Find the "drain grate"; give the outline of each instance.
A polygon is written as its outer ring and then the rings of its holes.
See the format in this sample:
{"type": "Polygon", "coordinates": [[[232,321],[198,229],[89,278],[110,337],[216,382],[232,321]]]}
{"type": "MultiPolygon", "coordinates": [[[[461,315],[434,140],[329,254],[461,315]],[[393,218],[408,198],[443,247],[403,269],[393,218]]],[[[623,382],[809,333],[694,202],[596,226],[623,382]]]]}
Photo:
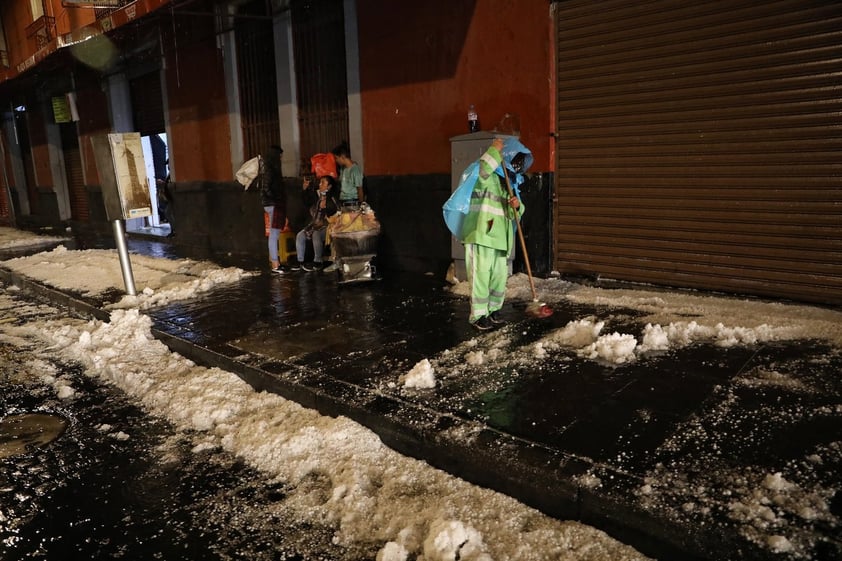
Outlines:
{"type": "Polygon", "coordinates": [[[29,414],[10,415],[0,420],[0,459],[11,457],[27,453],[38,447],[44,446],[59,437],[64,431],[67,425],[66,419],[56,415],[40,413],[27,413],[29,414]]]}

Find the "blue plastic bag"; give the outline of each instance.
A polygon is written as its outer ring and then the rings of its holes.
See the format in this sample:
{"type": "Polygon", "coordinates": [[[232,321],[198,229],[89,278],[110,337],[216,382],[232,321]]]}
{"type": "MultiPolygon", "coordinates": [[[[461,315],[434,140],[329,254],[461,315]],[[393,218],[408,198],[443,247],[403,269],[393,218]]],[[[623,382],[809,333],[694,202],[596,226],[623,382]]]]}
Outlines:
{"type": "Polygon", "coordinates": [[[444,221],[454,237],[462,242],[462,225],[466,216],[470,209],[471,198],[474,186],[479,176],[479,159],[468,166],[462,174],[459,185],[448,200],[443,204],[443,211],[444,221]]]}

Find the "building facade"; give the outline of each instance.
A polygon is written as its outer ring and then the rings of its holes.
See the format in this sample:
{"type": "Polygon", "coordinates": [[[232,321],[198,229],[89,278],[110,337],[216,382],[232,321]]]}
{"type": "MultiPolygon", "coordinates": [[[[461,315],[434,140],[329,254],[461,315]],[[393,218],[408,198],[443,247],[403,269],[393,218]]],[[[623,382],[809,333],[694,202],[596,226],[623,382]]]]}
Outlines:
{"type": "MultiPolygon", "coordinates": [[[[281,145],[293,229],[305,220],[298,189],[310,157],[346,140],[365,171],[367,195],[383,226],[379,255],[382,267],[443,274],[451,259],[451,239],[441,219],[441,207],[453,188],[452,139],[467,133],[467,109],[475,105],[483,131],[517,132],[536,158],[523,193],[528,209],[523,222],[534,271],[796,299],[835,305],[842,301],[842,176],[840,172],[839,95],[842,4],[832,1],[674,2],[469,0],[410,3],[387,0],[101,0],[16,0],[0,4],[0,95],[3,196],[0,211],[7,221],[36,226],[108,227],[90,138],[110,132],[135,131],[166,150],[149,151],[150,176],[168,174],[175,184],[176,243],[207,249],[209,254],[264,255],[260,199],[232,181],[238,165],[271,144],[281,145]]],[[[128,224],[129,231],[149,225],[137,218],[128,224]]]]}
{"type": "MultiPolygon", "coordinates": [[[[368,196],[384,227],[381,260],[386,267],[442,272],[450,262],[450,238],[441,220],[440,206],[450,194],[450,138],[467,132],[467,107],[474,103],[489,128],[506,114],[518,112],[524,139],[536,154],[545,197],[549,190],[550,92],[545,81],[550,67],[550,5],[538,2],[518,9],[518,28],[512,29],[504,10],[515,10],[509,2],[465,2],[455,12],[449,3],[435,2],[413,7],[387,1],[358,3],[352,0],[214,2],[209,0],[116,2],[111,9],[55,0],[19,0],[0,7],[9,64],[0,75],[9,193],[14,217],[27,224],[56,226],[68,221],[79,227],[104,225],[100,188],[90,137],[109,132],[139,131],[143,137],[159,136],[167,143],[167,170],[176,187],[175,222],[179,224],[176,243],[207,247],[210,253],[262,253],[261,211],[256,195],[244,192],[232,181],[235,169],[271,144],[281,144],[293,225],[302,220],[297,179],[309,170],[309,157],[346,141],[366,173],[368,196]],[[69,99],[74,113],[68,121],[54,111],[69,99]],[[35,26],[46,30],[37,42],[31,35],[35,26]],[[485,54],[493,36],[495,52],[485,54]]],[[[544,237],[544,271],[549,271],[549,230],[544,237]]]]}

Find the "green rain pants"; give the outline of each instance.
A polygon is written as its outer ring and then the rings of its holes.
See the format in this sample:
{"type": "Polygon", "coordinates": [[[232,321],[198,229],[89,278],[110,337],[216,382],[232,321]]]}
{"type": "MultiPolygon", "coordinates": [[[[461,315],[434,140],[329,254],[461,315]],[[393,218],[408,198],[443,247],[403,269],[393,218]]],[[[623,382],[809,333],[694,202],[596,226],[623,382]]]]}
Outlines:
{"type": "Polygon", "coordinates": [[[502,308],[505,295],[508,272],[507,253],[506,251],[475,244],[465,244],[466,264],[468,278],[471,288],[471,310],[469,320],[473,322],[502,308]]]}

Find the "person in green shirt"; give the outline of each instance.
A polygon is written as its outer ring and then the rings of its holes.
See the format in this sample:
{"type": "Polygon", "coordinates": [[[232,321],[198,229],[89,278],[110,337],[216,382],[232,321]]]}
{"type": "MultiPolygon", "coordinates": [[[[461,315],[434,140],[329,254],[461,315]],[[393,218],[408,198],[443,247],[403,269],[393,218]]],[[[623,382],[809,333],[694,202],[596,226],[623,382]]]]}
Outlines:
{"type": "Polygon", "coordinates": [[[332,152],[337,162],[342,168],[340,179],[340,192],[339,194],[340,204],[357,203],[361,203],[365,201],[363,189],[363,173],[361,168],[356,162],[352,160],[350,153],[350,148],[347,143],[343,143],[333,149],[332,152]]]}

